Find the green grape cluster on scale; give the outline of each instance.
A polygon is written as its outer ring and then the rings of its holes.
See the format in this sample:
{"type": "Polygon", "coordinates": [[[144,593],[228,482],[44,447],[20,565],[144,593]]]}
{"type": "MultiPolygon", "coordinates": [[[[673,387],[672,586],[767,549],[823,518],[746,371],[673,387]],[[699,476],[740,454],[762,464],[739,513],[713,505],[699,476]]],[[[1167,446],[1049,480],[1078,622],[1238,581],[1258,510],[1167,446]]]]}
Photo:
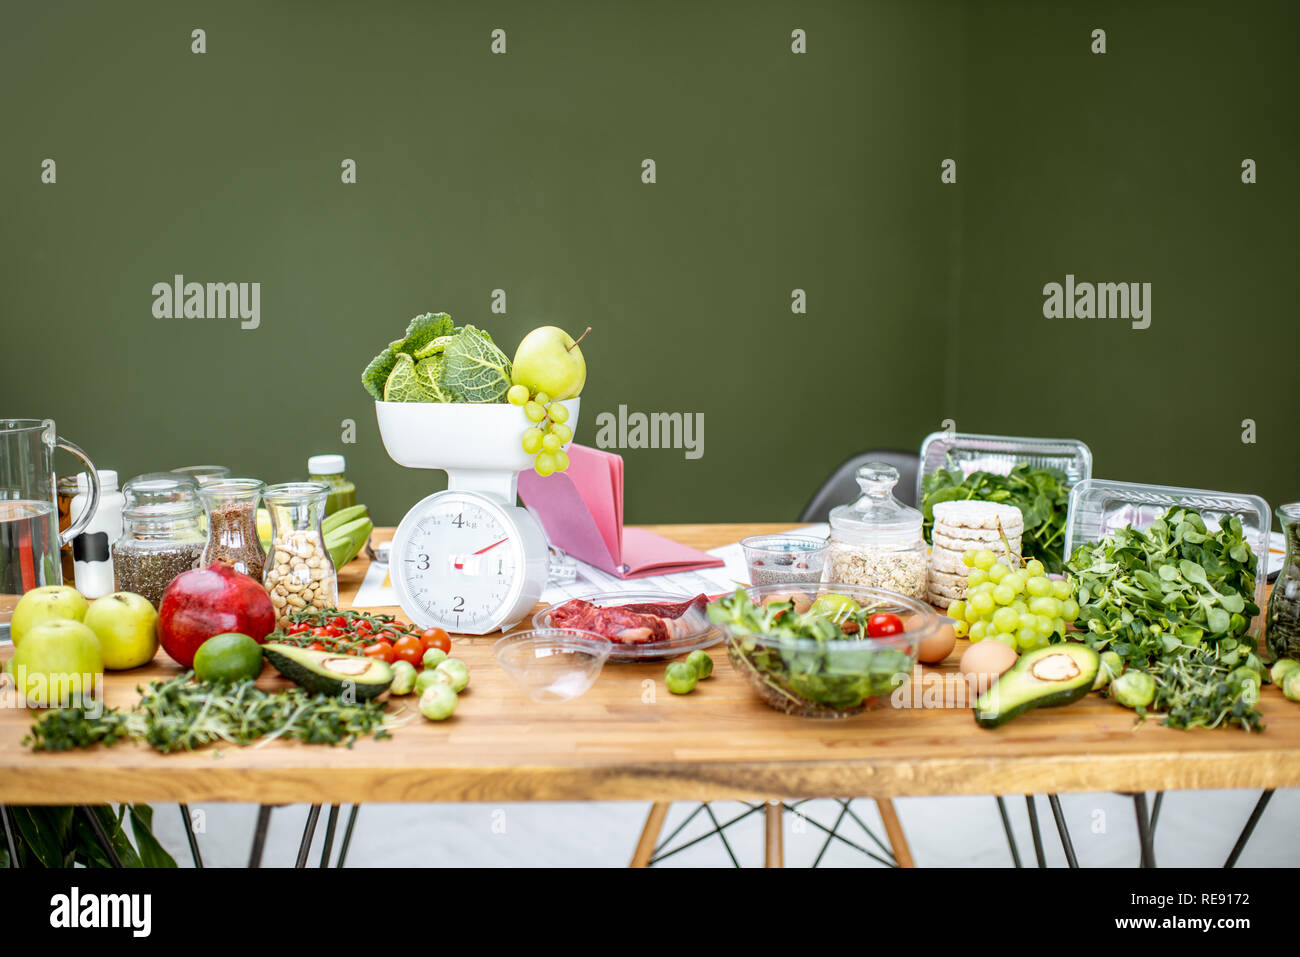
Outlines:
{"type": "Polygon", "coordinates": [[[533,425],[524,430],[521,440],[521,446],[526,453],[535,456],[533,470],[542,478],[568,469],[569,459],[563,447],[572,440],[573,434],[571,427],[566,424],[570,412],[560,401],[551,399],[545,392],[533,393],[526,385],[514,384],[507,392],[507,401],[522,408],[525,416],[533,425]]]}
{"type": "Polygon", "coordinates": [[[947,615],[955,621],[954,630],[958,637],[968,637],[973,642],[989,639],[1000,641],[1021,653],[1046,646],[1056,640],[1064,640],[1067,625],[1077,618],[1079,611],[1069,581],[1049,579],[1042,563],[1033,558],[1020,569],[1013,569],[988,549],[972,550],[963,553],[963,563],[969,568],[967,597],[950,605],[947,615]]]}

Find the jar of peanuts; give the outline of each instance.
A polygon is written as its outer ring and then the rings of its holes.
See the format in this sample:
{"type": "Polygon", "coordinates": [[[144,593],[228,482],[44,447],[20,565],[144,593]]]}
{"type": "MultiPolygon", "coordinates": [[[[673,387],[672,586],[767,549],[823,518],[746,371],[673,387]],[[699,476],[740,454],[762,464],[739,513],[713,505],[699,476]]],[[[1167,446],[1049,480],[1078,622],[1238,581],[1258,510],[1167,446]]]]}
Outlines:
{"type": "Polygon", "coordinates": [[[337,574],[324,541],[321,524],[330,490],[326,484],[317,482],[274,484],[263,492],[263,500],[270,514],[272,523],[272,539],[263,574],[263,582],[275,608],[278,630],[288,626],[290,616],[305,611],[320,611],[337,606],[338,596],[337,574]]]}

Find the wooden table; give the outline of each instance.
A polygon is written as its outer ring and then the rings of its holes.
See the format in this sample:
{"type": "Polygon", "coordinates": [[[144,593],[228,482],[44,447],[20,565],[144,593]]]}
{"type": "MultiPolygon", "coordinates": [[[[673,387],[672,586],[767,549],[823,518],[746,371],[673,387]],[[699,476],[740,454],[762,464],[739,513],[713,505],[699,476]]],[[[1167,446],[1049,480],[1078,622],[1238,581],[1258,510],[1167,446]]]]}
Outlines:
{"type": "MultiPolygon", "coordinates": [[[[473,678],[453,718],[440,724],[415,718],[386,741],[361,740],[351,749],[276,743],[270,746],[163,756],[137,745],[58,754],[34,754],[20,744],[33,719],[27,710],[0,710],[0,804],[57,804],[152,801],[289,803],[634,800],[649,801],[924,795],[1300,787],[1300,707],[1266,685],[1260,705],[1268,730],[1255,735],[1236,730],[1174,731],[1152,722],[1137,726],[1133,713],[1094,695],[1065,709],[1030,712],[996,731],[979,729],[967,708],[882,709],[846,720],[813,720],[782,715],[760,701],[716,647],[714,675],[688,696],[673,696],[663,687],[663,663],[609,664],[588,694],[565,704],[535,704],[513,686],[491,656],[492,636],[456,639],[453,653],[468,662],[473,678]]],[[[711,547],[788,525],[661,526],[658,530],[694,547],[711,547]]],[[[110,705],[129,704],[137,684],[178,670],[161,654],[149,667],[107,676],[106,693],[110,705]]],[[[954,653],[941,667],[923,669],[921,681],[951,684],[964,641],[954,653]]],[[[343,571],[340,591],[345,605],[355,594],[365,569],[359,560],[343,571]]]]}

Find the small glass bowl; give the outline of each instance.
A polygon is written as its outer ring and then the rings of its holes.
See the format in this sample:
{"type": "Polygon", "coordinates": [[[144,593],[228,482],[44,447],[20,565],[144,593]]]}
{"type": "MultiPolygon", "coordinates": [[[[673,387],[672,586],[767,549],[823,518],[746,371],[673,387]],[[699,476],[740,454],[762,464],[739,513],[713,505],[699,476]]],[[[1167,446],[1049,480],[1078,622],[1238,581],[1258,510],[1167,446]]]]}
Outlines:
{"type": "Polygon", "coordinates": [[[595,633],[571,629],[537,629],[514,633],[495,641],[492,651],[505,672],[532,700],[543,703],[568,701],[581,696],[592,686],[609,656],[613,643],[608,639],[595,633]]]}
{"type": "Polygon", "coordinates": [[[747,563],[751,585],[757,586],[821,582],[830,543],[828,539],[786,534],[769,534],[747,537],[740,542],[747,563]]]}

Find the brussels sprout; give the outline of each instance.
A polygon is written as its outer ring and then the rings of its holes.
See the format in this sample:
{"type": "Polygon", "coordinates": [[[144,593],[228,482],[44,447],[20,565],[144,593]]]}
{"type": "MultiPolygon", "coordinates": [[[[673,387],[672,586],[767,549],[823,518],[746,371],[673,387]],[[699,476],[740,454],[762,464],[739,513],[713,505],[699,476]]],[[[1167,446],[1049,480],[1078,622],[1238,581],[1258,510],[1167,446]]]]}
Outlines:
{"type": "Polygon", "coordinates": [[[699,679],[703,680],[711,675],[713,668],[713,662],[711,657],[703,650],[696,650],[687,657],[686,663],[691,665],[694,669],[699,679]]]}
{"type": "Polygon", "coordinates": [[[442,680],[448,681],[454,692],[458,693],[466,687],[471,679],[468,667],[462,660],[455,658],[447,658],[438,664],[435,669],[435,673],[441,673],[445,676],[442,680]]]}
{"type": "Polygon", "coordinates": [[[443,661],[448,657],[447,653],[438,648],[430,648],[424,652],[422,660],[422,667],[425,669],[434,669],[443,661]]]}
{"type": "Polygon", "coordinates": [[[413,665],[404,660],[398,660],[392,664],[393,680],[388,692],[394,696],[403,696],[411,694],[415,688],[417,673],[413,665]]]}
{"type": "Polygon", "coordinates": [[[1293,701],[1300,701],[1300,670],[1292,669],[1289,674],[1285,677],[1282,687],[1285,697],[1293,701]]]}
{"type": "Polygon", "coordinates": [[[441,681],[437,681],[425,690],[421,695],[419,702],[419,709],[422,715],[430,720],[441,721],[451,716],[455,709],[458,701],[457,695],[450,685],[441,681]]]}
{"type": "Polygon", "coordinates": [[[1112,651],[1108,651],[1100,654],[1100,665],[1091,690],[1098,690],[1105,687],[1124,672],[1125,668],[1124,662],[1120,655],[1112,651]]]}
{"type": "Polygon", "coordinates": [[[427,669],[419,672],[414,685],[414,692],[420,696],[430,687],[435,684],[442,683],[449,683],[445,675],[441,674],[435,669],[427,669]]]}
{"type": "Polygon", "coordinates": [[[1111,693],[1121,705],[1134,709],[1150,705],[1154,699],[1156,688],[1156,682],[1152,676],[1142,671],[1128,670],[1111,682],[1111,693]]]}
{"type": "Polygon", "coordinates": [[[698,674],[694,666],[688,661],[671,662],[667,667],[665,677],[666,686],[671,693],[682,695],[690,693],[696,686],[698,679],[698,674]]]}
{"type": "Polygon", "coordinates": [[[1289,658],[1283,658],[1275,662],[1271,669],[1270,676],[1272,682],[1281,688],[1289,674],[1300,666],[1300,661],[1289,658]]]}

